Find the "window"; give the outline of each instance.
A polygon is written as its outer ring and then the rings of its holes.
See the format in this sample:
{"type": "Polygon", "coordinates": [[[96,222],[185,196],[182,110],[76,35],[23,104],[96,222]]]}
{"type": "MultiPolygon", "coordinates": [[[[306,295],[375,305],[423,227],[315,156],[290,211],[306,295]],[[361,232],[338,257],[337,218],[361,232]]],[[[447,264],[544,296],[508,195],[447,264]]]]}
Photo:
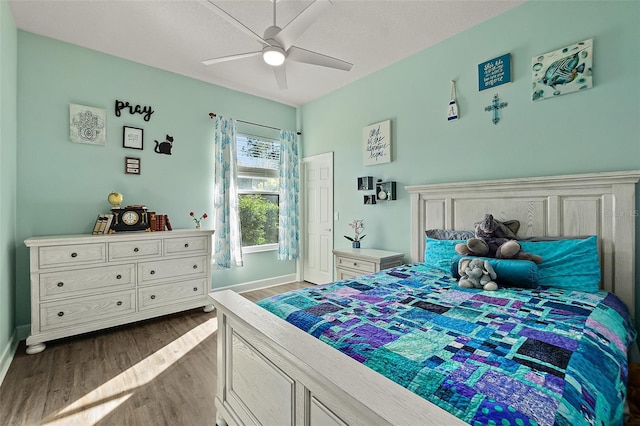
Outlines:
{"type": "Polygon", "coordinates": [[[242,245],[244,252],[277,249],[278,237],[279,205],[279,177],[280,143],[276,140],[243,134],[237,134],[238,191],[239,195],[239,209],[242,237],[242,245]]]}

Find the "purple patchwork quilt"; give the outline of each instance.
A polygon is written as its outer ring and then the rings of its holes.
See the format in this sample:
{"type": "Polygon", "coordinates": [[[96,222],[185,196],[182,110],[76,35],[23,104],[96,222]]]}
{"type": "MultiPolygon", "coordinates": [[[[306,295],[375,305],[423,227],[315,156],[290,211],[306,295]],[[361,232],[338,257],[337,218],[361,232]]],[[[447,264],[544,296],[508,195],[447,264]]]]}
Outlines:
{"type": "Polygon", "coordinates": [[[495,292],[458,288],[454,279],[422,264],[412,264],[353,279],[282,294],[260,301],[259,305],[472,425],[622,425],[627,379],[627,349],[635,337],[627,308],[615,295],[606,292],[588,293],[550,288],[528,289],[502,288],[495,292]]]}

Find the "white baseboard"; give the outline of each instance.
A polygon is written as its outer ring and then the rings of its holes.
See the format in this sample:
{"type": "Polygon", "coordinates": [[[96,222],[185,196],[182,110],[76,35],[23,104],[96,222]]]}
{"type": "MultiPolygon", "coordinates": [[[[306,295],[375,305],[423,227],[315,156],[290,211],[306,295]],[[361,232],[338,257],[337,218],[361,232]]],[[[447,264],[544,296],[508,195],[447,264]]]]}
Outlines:
{"type": "Polygon", "coordinates": [[[238,293],[240,293],[262,289],[276,286],[289,283],[296,282],[296,273],[292,274],[286,275],[266,279],[228,286],[213,289],[212,291],[216,291],[221,290],[230,289],[238,293]]]}
{"type": "Polygon", "coordinates": [[[17,347],[19,342],[17,328],[12,335],[7,345],[4,350],[0,356],[0,385],[1,385],[6,375],[12,361],[16,352],[17,347]]]}

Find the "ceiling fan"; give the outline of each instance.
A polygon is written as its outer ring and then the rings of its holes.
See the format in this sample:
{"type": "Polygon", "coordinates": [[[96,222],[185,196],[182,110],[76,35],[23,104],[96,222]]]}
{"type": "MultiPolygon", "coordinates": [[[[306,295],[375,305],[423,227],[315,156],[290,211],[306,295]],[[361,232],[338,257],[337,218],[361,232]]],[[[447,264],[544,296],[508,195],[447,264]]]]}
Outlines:
{"type": "Polygon", "coordinates": [[[288,89],[284,61],[293,61],[348,71],[352,68],[352,64],[342,60],[294,46],[293,44],[322,13],[333,5],[330,0],[315,0],[285,26],[281,28],[276,25],[276,4],[278,0],[273,0],[273,24],[264,31],[265,36],[261,37],[245,25],[218,6],[210,0],[201,0],[202,4],[263,45],[262,50],[226,56],[202,61],[203,64],[208,65],[262,55],[263,59],[267,64],[272,66],[276,81],[280,90],[288,89]]]}

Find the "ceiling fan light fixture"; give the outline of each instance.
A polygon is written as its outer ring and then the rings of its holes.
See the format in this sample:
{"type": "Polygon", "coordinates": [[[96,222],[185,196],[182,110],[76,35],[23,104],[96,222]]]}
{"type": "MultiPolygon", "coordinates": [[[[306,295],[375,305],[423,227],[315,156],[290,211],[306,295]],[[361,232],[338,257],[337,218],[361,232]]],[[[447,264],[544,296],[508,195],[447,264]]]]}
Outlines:
{"type": "Polygon", "coordinates": [[[269,65],[274,66],[279,66],[283,64],[285,60],[285,53],[283,49],[277,46],[268,46],[263,49],[263,58],[265,62],[269,65]]]}

